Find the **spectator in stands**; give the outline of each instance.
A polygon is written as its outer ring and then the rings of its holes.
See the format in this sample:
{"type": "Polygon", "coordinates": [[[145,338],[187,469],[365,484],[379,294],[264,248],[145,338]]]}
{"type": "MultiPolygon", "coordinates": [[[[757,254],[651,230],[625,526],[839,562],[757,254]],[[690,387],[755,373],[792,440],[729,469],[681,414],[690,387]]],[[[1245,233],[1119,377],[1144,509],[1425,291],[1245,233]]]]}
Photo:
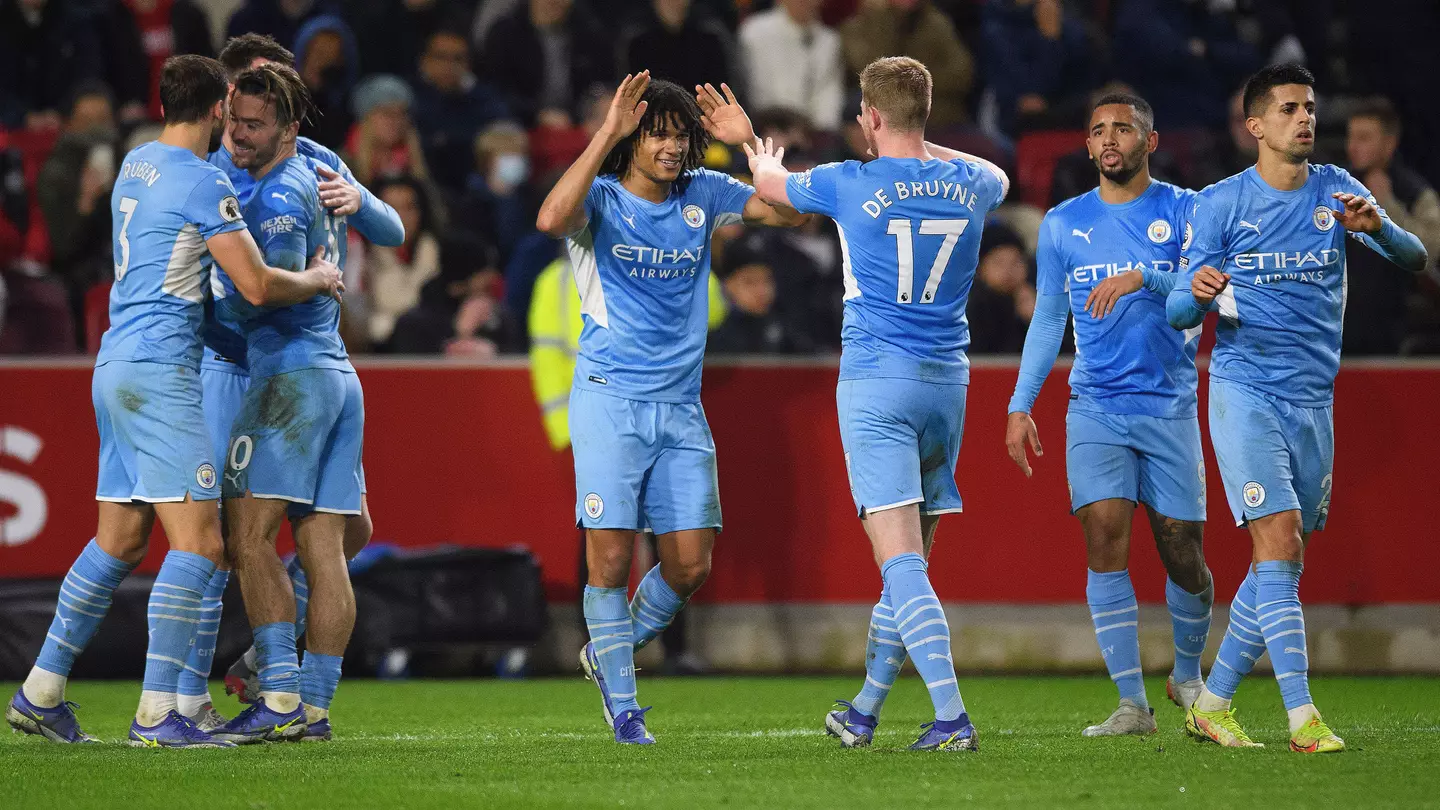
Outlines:
{"type": "Polygon", "coordinates": [[[83,12],[73,4],[51,0],[0,0],[0,127],[58,130],[64,124],[62,111],[73,88],[82,80],[101,78],[103,70],[102,52],[98,33],[83,12]]]}
{"type": "MultiPolygon", "coordinates": [[[[1419,237],[1430,254],[1433,267],[1440,245],[1440,198],[1424,178],[1401,163],[1397,154],[1402,129],[1394,104],[1380,97],[1360,103],[1349,116],[1346,148],[1350,171],[1371,193],[1396,224],[1419,237]]],[[[1346,354],[1393,354],[1400,351],[1406,328],[1406,302],[1415,285],[1414,276],[1401,270],[1369,249],[1353,249],[1348,252],[1348,290],[1342,348],[1346,354]]]]}
{"type": "Polygon", "coordinates": [[[227,29],[227,37],[234,37],[246,33],[257,33],[270,35],[283,46],[298,53],[297,35],[303,25],[314,17],[333,12],[336,4],[322,0],[246,0],[231,16],[227,29]]]}
{"type": "Polygon", "coordinates": [[[753,109],[783,108],[802,112],[817,130],[835,132],[840,128],[845,92],[840,37],[834,30],[821,23],[819,17],[821,0],[780,0],[773,9],[749,15],[739,29],[741,62],[745,75],[746,104],[753,109]]]}
{"type": "Polygon", "coordinates": [[[1035,305],[1035,289],[1030,282],[1029,259],[1026,255],[1021,237],[1006,226],[992,222],[986,224],[981,243],[976,277],[967,307],[971,338],[970,351],[975,354],[994,353],[1019,353],[1023,347],[1026,333],[1035,305]]]}
{"type": "Polygon", "coordinates": [[[932,108],[927,124],[933,131],[970,121],[967,102],[974,78],[974,61],[970,52],[961,41],[950,19],[930,0],[863,0],[860,10],[840,30],[845,60],[851,76],[857,76],[867,64],[879,57],[902,54],[918,59],[926,65],[933,77],[932,108]]]}
{"type": "Polygon", "coordinates": [[[526,127],[569,128],[580,117],[580,104],[593,84],[612,84],[616,78],[612,45],[598,22],[586,10],[574,8],[572,0],[530,0],[493,25],[480,55],[479,75],[503,91],[511,110],[519,116],[526,127]]]}
{"type": "Polygon", "coordinates": [[[360,75],[360,57],[353,33],[341,17],[334,15],[319,15],[309,19],[295,37],[296,67],[311,94],[315,109],[310,119],[301,125],[301,134],[331,148],[340,148],[352,125],[350,95],[360,75]]]}
{"type": "Polygon", "coordinates": [[[51,242],[51,273],[66,286],[72,313],[78,320],[82,317],[84,294],[92,285],[111,274],[112,260],[110,191],[116,176],[118,138],[110,93],[106,85],[93,81],[79,84],[68,107],[65,128],[39,176],[36,190],[51,242]]]}
{"type": "Polygon", "coordinates": [[[498,122],[507,120],[510,114],[503,97],[494,88],[477,80],[470,70],[469,44],[464,35],[449,29],[435,31],[429,38],[418,67],[413,115],[432,178],[443,187],[456,192],[464,188],[466,181],[474,166],[475,138],[482,130],[498,122]]]}
{"type": "Polygon", "coordinates": [[[1218,142],[1216,148],[1202,151],[1195,156],[1195,164],[1192,169],[1191,187],[1199,189],[1240,172],[1257,163],[1259,149],[1258,142],[1245,126],[1246,117],[1243,102],[1243,90],[1231,94],[1227,107],[1227,125],[1223,136],[1218,142]]]}
{"type": "Polygon", "coordinates": [[[748,249],[742,243],[731,246],[720,269],[719,276],[729,308],[724,320],[709,336],[706,348],[708,352],[726,354],[789,354],[814,352],[814,346],[803,331],[793,327],[775,308],[777,294],[775,271],[762,253],[748,249]]]}
{"type": "Polygon", "coordinates": [[[391,343],[392,351],[419,354],[444,354],[484,359],[517,348],[517,325],[500,303],[501,276],[495,265],[495,253],[491,247],[475,234],[458,233],[446,237],[441,253],[441,273],[422,288],[420,304],[398,320],[391,343]]]}
{"type": "Polygon", "coordinates": [[[144,55],[143,60],[146,65],[146,86],[144,97],[149,118],[160,121],[159,78],[164,61],[174,54],[196,54],[214,57],[215,53],[211,36],[210,24],[205,12],[192,0],[122,0],[132,14],[144,55]]]}
{"type": "Polygon", "coordinates": [[[380,74],[368,77],[356,86],[351,103],[357,120],[346,141],[346,162],[362,183],[372,187],[382,180],[406,176],[428,181],[429,174],[417,131],[410,117],[414,94],[403,80],[393,75],[380,74]]]}
{"type": "Polygon", "coordinates": [[[630,26],[620,38],[621,72],[634,74],[649,68],[654,77],[671,81],[687,89],[708,82],[718,87],[723,82],[737,85],[738,73],[734,61],[734,45],[731,35],[720,22],[693,8],[690,0],[652,0],[649,11],[638,24],[630,26]]]}
{"type": "Polygon", "coordinates": [[[380,198],[395,209],[405,227],[406,241],[399,247],[370,246],[365,256],[366,282],[369,309],[368,318],[370,341],[375,348],[382,351],[387,347],[399,318],[419,304],[421,288],[440,275],[440,241],[432,225],[425,187],[413,178],[403,177],[383,181],[374,191],[380,198]]]}
{"type": "Polygon", "coordinates": [[[998,123],[1002,131],[1012,136],[1027,126],[1064,126],[1084,116],[1078,113],[1093,86],[1097,56],[1090,47],[1079,22],[1065,14],[1061,0],[988,0],[982,11],[982,51],[986,80],[995,100],[998,123]]]}
{"type": "Polygon", "coordinates": [[[1432,185],[1440,185],[1440,105],[1435,104],[1435,45],[1440,42],[1440,3],[1411,0],[1367,0],[1363,2],[1336,4],[1338,12],[1347,17],[1347,47],[1340,52],[1349,55],[1347,62],[1349,78],[1357,92],[1369,94],[1386,94],[1396,103],[1403,124],[1402,147],[1412,167],[1426,177],[1432,185]]]}
{"type": "Polygon", "coordinates": [[[104,79],[113,96],[116,117],[123,127],[149,118],[148,105],[152,91],[150,80],[150,64],[135,16],[124,0],[89,0],[89,23],[101,34],[99,38],[104,79]]]}
{"type": "Polygon", "coordinates": [[[1215,11],[1207,2],[1166,0],[1124,0],[1117,9],[1113,38],[1115,74],[1131,85],[1154,106],[1156,127],[1160,129],[1219,128],[1227,117],[1224,101],[1229,90],[1239,85],[1262,64],[1257,50],[1239,37],[1232,11],[1215,11]]]}
{"type": "Polygon", "coordinates": [[[472,0],[348,0],[345,13],[357,37],[360,51],[364,56],[364,68],[367,73],[388,73],[407,75],[414,70],[432,33],[442,28],[467,27],[475,4],[472,0]]]}
{"type": "Polygon", "coordinates": [[[465,193],[455,216],[456,221],[478,232],[499,249],[502,259],[509,256],[517,240],[534,227],[533,197],[527,184],[531,175],[529,142],[525,131],[512,122],[502,122],[482,133],[475,141],[474,171],[467,177],[465,193]]]}

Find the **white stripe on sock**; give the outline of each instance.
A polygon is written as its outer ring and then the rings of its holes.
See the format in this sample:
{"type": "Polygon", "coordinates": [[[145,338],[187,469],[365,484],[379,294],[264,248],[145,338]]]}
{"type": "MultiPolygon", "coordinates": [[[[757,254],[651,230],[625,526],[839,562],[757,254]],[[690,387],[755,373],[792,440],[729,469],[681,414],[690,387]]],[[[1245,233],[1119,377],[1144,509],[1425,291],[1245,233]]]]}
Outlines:
{"type": "Polygon", "coordinates": [[[105,615],[84,610],[70,603],[69,604],[63,596],[57,600],[59,604],[65,607],[70,611],[95,618],[104,619],[105,615]]]}
{"type": "Polygon", "coordinates": [[[1209,624],[1211,621],[1211,617],[1209,614],[1200,618],[1192,618],[1177,614],[1173,610],[1170,614],[1173,620],[1193,624],[1209,624]]]}
{"type": "Polygon", "coordinates": [[[950,684],[954,684],[957,683],[957,678],[951,676],[951,678],[940,680],[933,682],[927,682],[926,685],[927,689],[931,689],[950,684]]]}
{"type": "Polygon", "coordinates": [[[61,639],[53,634],[47,632],[47,638],[68,649],[78,654],[82,653],[83,650],[61,639]]]}
{"type": "Polygon", "coordinates": [[[1120,609],[1109,611],[1090,613],[1092,619],[1097,619],[1114,615],[1138,611],[1138,605],[1132,605],[1132,606],[1120,609]]]}
{"type": "Polygon", "coordinates": [[[187,617],[177,616],[170,614],[152,613],[148,613],[146,618],[155,619],[159,619],[176,621],[187,624],[199,624],[200,620],[187,617]]]}
{"type": "Polygon", "coordinates": [[[597,629],[610,627],[631,626],[632,620],[628,617],[622,621],[606,622],[586,623],[591,631],[597,629]]]}
{"type": "Polygon", "coordinates": [[[932,642],[937,641],[944,641],[948,644],[950,640],[949,635],[935,635],[907,645],[908,648],[915,649],[932,642]]]}
{"type": "Polygon", "coordinates": [[[930,595],[923,595],[915,597],[906,602],[899,608],[894,610],[894,615],[898,616],[906,610],[910,605],[923,600],[930,600],[938,603],[938,597],[932,594],[930,595]]]}
{"type": "Polygon", "coordinates": [[[1119,678],[1142,673],[1143,669],[1138,667],[1132,669],[1112,674],[1110,679],[1115,680],[1119,678]]]}
{"type": "Polygon", "coordinates": [[[901,642],[888,639],[877,638],[873,635],[868,635],[869,640],[885,645],[899,647],[903,648],[905,645],[901,642]]]}
{"type": "Polygon", "coordinates": [[[623,641],[596,651],[596,656],[598,657],[615,650],[622,648],[633,647],[632,641],[623,641]]]}
{"type": "Polygon", "coordinates": [[[902,634],[902,638],[907,638],[924,628],[936,625],[946,625],[946,619],[942,616],[919,624],[902,634]]]}
{"type": "Polygon", "coordinates": [[[1097,636],[1102,633],[1113,629],[1127,627],[1138,627],[1138,621],[1132,621],[1128,622],[1123,622],[1100,627],[1095,630],[1097,636]]]}
{"type": "Polygon", "coordinates": [[[1304,636],[1306,631],[1302,628],[1283,632],[1270,636],[1267,641],[1291,635],[1299,635],[1304,636]]]}
{"type": "Polygon", "coordinates": [[[866,682],[877,688],[888,692],[893,686],[893,684],[884,684],[875,680],[867,673],[866,678],[866,682]]]}

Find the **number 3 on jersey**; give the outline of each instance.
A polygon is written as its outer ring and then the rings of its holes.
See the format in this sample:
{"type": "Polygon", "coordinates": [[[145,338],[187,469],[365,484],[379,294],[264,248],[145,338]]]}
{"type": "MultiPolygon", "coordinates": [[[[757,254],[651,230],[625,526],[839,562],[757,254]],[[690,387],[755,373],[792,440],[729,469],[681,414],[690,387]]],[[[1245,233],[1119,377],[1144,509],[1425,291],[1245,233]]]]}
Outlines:
{"type": "Polygon", "coordinates": [[[130,258],[130,246],[127,233],[129,224],[138,204],[138,199],[129,197],[122,197],[118,206],[119,210],[124,216],[117,239],[120,247],[120,261],[114,264],[114,275],[117,282],[121,281],[127,271],[130,258]]]}
{"type": "MultiPolygon", "coordinates": [[[[919,224],[919,235],[940,235],[944,237],[930,270],[919,303],[932,303],[956,244],[968,225],[969,220],[957,219],[940,220],[921,220],[919,224]]],[[[914,252],[913,221],[908,219],[890,219],[888,225],[888,233],[896,237],[898,276],[897,303],[910,304],[913,298],[914,252]]]]}

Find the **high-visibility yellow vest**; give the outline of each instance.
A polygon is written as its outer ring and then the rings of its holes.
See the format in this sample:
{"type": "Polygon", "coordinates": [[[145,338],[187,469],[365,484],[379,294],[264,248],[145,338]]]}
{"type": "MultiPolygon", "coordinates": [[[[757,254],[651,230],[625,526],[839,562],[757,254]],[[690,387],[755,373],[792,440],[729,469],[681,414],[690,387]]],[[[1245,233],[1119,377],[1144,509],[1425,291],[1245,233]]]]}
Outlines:
{"type": "MultiPolygon", "coordinates": [[[[529,356],[532,386],[541,414],[547,436],[553,449],[562,450],[569,446],[568,405],[583,324],[581,302],[569,260],[560,257],[544,269],[535,282],[527,319],[530,342],[529,356]]],[[[708,296],[708,328],[713,330],[723,322],[727,311],[721,286],[712,273],[709,277],[708,296]]]]}

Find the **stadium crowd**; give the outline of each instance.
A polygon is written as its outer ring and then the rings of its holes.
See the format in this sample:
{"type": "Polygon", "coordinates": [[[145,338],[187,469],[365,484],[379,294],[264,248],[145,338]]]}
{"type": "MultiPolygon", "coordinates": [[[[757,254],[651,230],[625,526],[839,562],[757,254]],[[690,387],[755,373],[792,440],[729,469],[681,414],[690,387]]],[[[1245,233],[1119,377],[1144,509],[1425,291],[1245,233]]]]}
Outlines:
{"type": "MultiPolygon", "coordinates": [[[[1321,99],[1317,162],[1338,162],[1366,184],[1396,223],[1422,237],[1432,257],[1440,256],[1440,116],[1426,68],[1430,46],[1440,39],[1440,5],[1420,0],[979,0],[584,0],[0,0],[0,354],[60,354],[95,351],[103,331],[112,270],[109,192],[122,153],[157,134],[159,66],[174,53],[215,54],[228,35],[267,33],[291,50],[320,111],[300,132],[341,153],[358,179],[401,214],[408,237],[400,247],[369,246],[351,229],[344,332],[350,351],[482,356],[525,351],[537,329],[550,329],[566,312],[563,245],[534,229],[538,203],[599,127],[619,77],[643,69],[685,85],[726,82],[735,89],[760,134],[784,145],[790,168],[862,156],[856,73],[876,56],[906,53],[928,64],[936,80],[929,130],[936,142],[992,159],[1008,169],[1017,186],[986,227],[970,310],[974,353],[1018,353],[1035,303],[1033,249],[1045,209],[1096,185],[1096,172],[1084,153],[1083,128],[1096,94],[1130,88],[1152,102],[1161,141],[1151,165],[1159,178],[1198,189],[1253,163],[1257,145],[1244,129],[1237,90],[1244,77],[1270,61],[1301,61],[1316,72],[1321,99]]],[[[722,353],[815,353],[839,351],[843,251],[832,221],[819,219],[805,229],[716,232],[710,350],[722,353]]],[[[1440,275],[1410,277],[1363,248],[1352,252],[1344,348],[1348,356],[1440,353],[1440,275]]],[[[744,177],[744,155],[714,143],[705,163],[744,177]]]]}

